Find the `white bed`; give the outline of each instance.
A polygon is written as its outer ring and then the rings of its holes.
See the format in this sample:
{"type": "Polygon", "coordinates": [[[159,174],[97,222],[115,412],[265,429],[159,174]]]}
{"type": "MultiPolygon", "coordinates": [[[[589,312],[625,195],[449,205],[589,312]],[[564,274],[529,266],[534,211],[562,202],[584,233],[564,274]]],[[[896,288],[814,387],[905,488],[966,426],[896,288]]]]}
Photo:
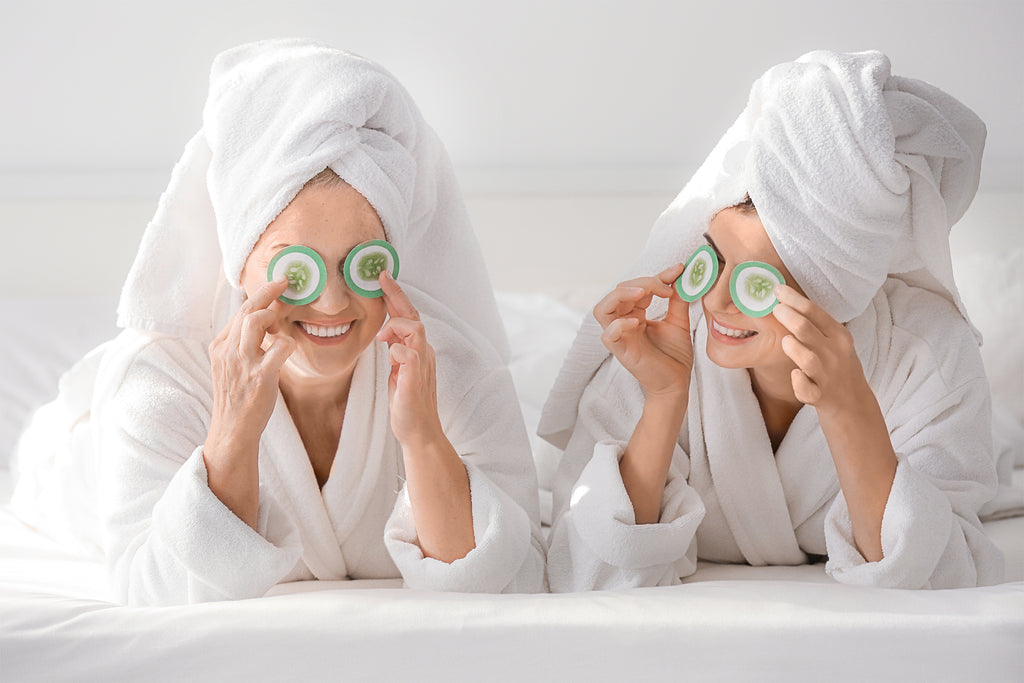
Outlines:
{"type": "MultiPolygon", "coordinates": [[[[906,591],[850,587],[830,580],[819,565],[763,568],[705,565],[680,587],[560,595],[499,595],[435,594],[404,589],[395,580],[283,584],[261,599],[168,608],[128,608],[110,603],[101,563],[77,556],[23,526],[7,508],[13,479],[6,467],[14,433],[32,409],[55,394],[57,375],[84,351],[112,335],[117,275],[97,285],[81,262],[81,251],[55,252],[53,272],[67,272],[41,289],[15,286],[0,302],[0,563],[0,681],[163,680],[739,680],[1024,681],[1024,516],[986,522],[986,528],[1006,554],[1007,583],[993,587],[940,591],[906,591]]],[[[543,399],[586,303],[640,245],[656,211],[668,197],[474,198],[470,204],[493,275],[514,353],[512,368],[528,425],[535,426],[543,399]],[[536,237],[554,235],[555,247],[524,266],[525,245],[536,237]],[[561,246],[587,245],[575,271],[559,267],[561,246]],[[631,235],[614,227],[633,224],[631,235]]],[[[962,282],[969,305],[979,301],[978,325],[992,337],[985,352],[996,390],[1005,394],[1015,411],[1024,399],[1024,374],[1017,335],[1024,312],[1024,285],[1016,285],[1014,299],[985,303],[983,281],[962,282]]],[[[123,273],[141,228],[129,207],[49,205],[14,206],[0,227],[17,248],[14,221],[28,217],[55,241],[70,233],[61,221],[70,216],[125,244],[113,270],[123,273]]],[[[1020,239],[1020,208],[1010,225],[993,234],[972,233],[957,258],[988,279],[1024,252],[1007,249],[1006,238],[1020,239]]],[[[543,508],[551,505],[547,487],[558,453],[535,441],[543,508]]],[[[988,224],[1006,202],[1020,202],[1017,196],[983,198],[973,225],[988,224]]],[[[1017,492],[1024,496],[1024,469],[1015,470],[1017,492]]]]}

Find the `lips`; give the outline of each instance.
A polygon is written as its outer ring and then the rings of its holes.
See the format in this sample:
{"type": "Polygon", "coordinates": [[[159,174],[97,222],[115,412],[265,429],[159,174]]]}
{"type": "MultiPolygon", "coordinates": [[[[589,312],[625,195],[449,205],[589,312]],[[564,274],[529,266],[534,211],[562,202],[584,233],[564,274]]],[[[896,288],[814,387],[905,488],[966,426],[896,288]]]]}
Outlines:
{"type": "Polygon", "coordinates": [[[335,338],[344,335],[351,327],[351,321],[346,323],[330,325],[317,324],[299,321],[298,324],[308,335],[320,338],[335,338]]]}
{"type": "Polygon", "coordinates": [[[747,339],[756,335],[757,331],[728,327],[723,325],[713,318],[711,318],[711,325],[713,330],[720,335],[736,341],[747,339]]]}

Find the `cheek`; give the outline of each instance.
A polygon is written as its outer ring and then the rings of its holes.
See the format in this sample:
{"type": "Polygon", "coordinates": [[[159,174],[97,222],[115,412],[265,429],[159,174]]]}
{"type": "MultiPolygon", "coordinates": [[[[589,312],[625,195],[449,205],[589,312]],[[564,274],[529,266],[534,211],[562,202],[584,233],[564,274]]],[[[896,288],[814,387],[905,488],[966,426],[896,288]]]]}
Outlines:
{"type": "Polygon", "coordinates": [[[367,327],[375,335],[383,325],[387,316],[387,309],[382,297],[373,299],[367,299],[364,310],[364,317],[368,324],[367,327]]]}
{"type": "Polygon", "coordinates": [[[781,343],[783,338],[791,334],[789,330],[780,323],[773,315],[769,314],[761,319],[761,324],[759,328],[762,338],[763,348],[774,356],[785,357],[781,343]]]}

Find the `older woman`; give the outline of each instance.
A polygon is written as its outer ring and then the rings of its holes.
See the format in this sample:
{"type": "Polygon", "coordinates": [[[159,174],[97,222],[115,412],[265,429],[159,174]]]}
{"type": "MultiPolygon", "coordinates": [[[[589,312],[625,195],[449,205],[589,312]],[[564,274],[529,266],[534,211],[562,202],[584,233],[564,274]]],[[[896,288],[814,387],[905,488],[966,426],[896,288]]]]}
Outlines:
{"type": "Polygon", "coordinates": [[[502,592],[545,590],[545,563],[532,458],[510,376],[505,367],[506,343],[487,276],[443,147],[400,85],[383,69],[361,58],[301,40],[246,44],[216,57],[202,131],[189,143],[146,234],[122,295],[119,320],[125,331],[93,356],[91,386],[90,446],[74,456],[95,459],[105,549],[115,590],[129,604],[167,604],[260,596],[280,581],[402,577],[409,586],[441,590],[502,592]],[[348,257],[370,243],[393,254],[374,271],[353,276],[348,257]],[[281,274],[271,266],[294,246],[308,256],[311,272],[281,274]],[[318,289],[301,291],[308,277],[320,279],[318,289]]]}
{"type": "Polygon", "coordinates": [[[972,586],[1000,581],[1003,560],[978,523],[978,510],[995,492],[989,395],[975,336],[951,276],[948,229],[965,211],[977,187],[985,127],[968,108],[928,84],[892,76],[884,54],[816,52],[770,70],[754,84],[747,108],[655,226],[642,257],[585,321],[546,406],[540,432],[566,451],[557,476],[548,568],[553,591],[673,584],[695,571],[697,560],[756,564],[799,564],[827,556],[826,572],[841,582],[907,588],[972,586]]]}

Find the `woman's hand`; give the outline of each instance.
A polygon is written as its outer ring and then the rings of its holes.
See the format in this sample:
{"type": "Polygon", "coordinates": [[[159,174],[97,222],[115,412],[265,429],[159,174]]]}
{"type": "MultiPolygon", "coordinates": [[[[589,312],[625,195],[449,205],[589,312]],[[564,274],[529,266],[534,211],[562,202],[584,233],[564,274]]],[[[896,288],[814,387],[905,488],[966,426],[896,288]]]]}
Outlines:
{"type": "Polygon", "coordinates": [[[427,341],[424,326],[415,307],[393,277],[385,271],[380,278],[389,319],[377,334],[377,339],[388,344],[392,368],[389,378],[389,399],[391,427],[396,437],[404,446],[425,444],[445,438],[437,411],[436,370],[434,350],[427,341]]]}
{"type": "Polygon", "coordinates": [[[210,427],[203,450],[208,484],[212,492],[243,521],[255,529],[257,524],[259,480],[258,463],[259,441],[276,403],[281,368],[295,348],[295,340],[284,336],[271,339],[275,325],[280,321],[287,305],[276,299],[288,288],[287,280],[266,283],[252,298],[247,300],[210,345],[213,391],[213,410],[210,427]]]}
{"type": "Polygon", "coordinates": [[[687,396],[693,361],[693,349],[689,325],[689,305],[674,291],[673,284],[684,268],[684,264],[677,264],[652,277],[643,277],[621,283],[595,306],[593,314],[604,330],[601,339],[604,344],[627,370],[640,382],[648,397],[662,395],[687,396]],[[667,315],[661,320],[647,320],[646,311],[655,295],[669,299],[667,315]]]}
{"type": "Polygon", "coordinates": [[[797,400],[815,406],[822,431],[826,438],[847,504],[856,546],[866,560],[872,562],[882,560],[881,525],[897,466],[897,460],[884,417],[860,363],[849,331],[818,306],[791,287],[780,285],[775,290],[780,302],[772,313],[793,334],[782,339],[783,352],[798,366],[791,373],[791,380],[797,400]]]}
{"type": "Polygon", "coordinates": [[[251,299],[246,300],[230,321],[210,345],[214,400],[212,424],[223,430],[222,435],[257,442],[267,423],[276,403],[281,368],[295,348],[295,340],[282,335],[270,340],[275,326],[282,318],[287,306],[277,298],[288,288],[287,280],[266,283],[251,299]]]}
{"type": "Polygon", "coordinates": [[[792,384],[797,400],[813,406],[820,412],[836,414],[861,404],[868,397],[875,400],[854,347],[852,336],[846,328],[820,307],[789,286],[779,284],[775,291],[779,301],[772,313],[780,323],[792,333],[781,340],[782,350],[798,367],[791,372],[792,384]]]}
{"type": "Polygon", "coordinates": [[[377,339],[388,344],[392,368],[389,377],[389,400],[391,429],[402,446],[407,487],[419,544],[424,556],[450,563],[467,555],[475,546],[469,476],[464,464],[443,431],[437,409],[436,368],[434,350],[427,341],[424,327],[412,302],[386,270],[379,278],[390,318],[378,333],[377,339]]]}

